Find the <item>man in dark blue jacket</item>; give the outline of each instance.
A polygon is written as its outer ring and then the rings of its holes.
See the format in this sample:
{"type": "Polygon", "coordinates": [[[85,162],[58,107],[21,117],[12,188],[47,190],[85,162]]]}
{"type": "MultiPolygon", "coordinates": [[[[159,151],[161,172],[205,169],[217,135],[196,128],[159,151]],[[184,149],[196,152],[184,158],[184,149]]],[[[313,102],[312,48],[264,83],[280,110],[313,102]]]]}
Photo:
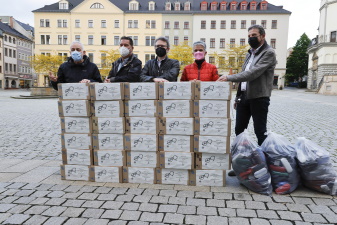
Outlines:
{"type": "Polygon", "coordinates": [[[58,70],[57,77],[55,77],[50,71],[49,76],[51,84],[56,91],[57,89],[57,83],[83,83],[98,82],[102,82],[101,76],[96,64],[92,63],[89,58],[85,54],[83,44],[75,40],[70,46],[71,57],[68,58],[68,61],[62,64],[61,65],[58,70]]]}

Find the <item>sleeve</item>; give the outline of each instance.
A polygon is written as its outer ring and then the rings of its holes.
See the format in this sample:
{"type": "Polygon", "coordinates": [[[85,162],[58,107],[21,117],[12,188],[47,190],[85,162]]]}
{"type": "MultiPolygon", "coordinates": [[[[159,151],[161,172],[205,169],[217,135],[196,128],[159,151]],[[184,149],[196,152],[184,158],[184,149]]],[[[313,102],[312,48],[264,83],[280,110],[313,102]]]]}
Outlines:
{"type": "Polygon", "coordinates": [[[132,64],[127,74],[125,75],[115,77],[114,81],[117,82],[139,82],[140,78],[142,63],[140,60],[136,60],[138,61],[133,65],[132,64]]]}
{"type": "Polygon", "coordinates": [[[151,60],[149,60],[145,65],[141,72],[140,77],[140,81],[143,82],[152,82],[154,77],[149,75],[149,69],[151,60]]]}
{"type": "Polygon", "coordinates": [[[97,82],[101,83],[103,82],[98,68],[94,63],[94,68],[92,76],[92,79],[89,80],[92,82],[97,82]]]}
{"type": "Polygon", "coordinates": [[[61,65],[58,70],[57,75],[57,80],[56,82],[52,81],[51,82],[52,87],[56,90],[58,90],[58,83],[65,83],[65,76],[63,70],[63,66],[61,65]]]}
{"type": "Polygon", "coordinates": [[[212,81],[214,81],[218,80],[219,77],[217,68],[216,67],[215,65],[212,70],[212,81]]]}
{"type": "Polygon", "coordinates": [[[182,73],[182,75],[180,81],[188,81],[187,74],[187,72],[186,67],[185,67],[182,73]]]}
{"type": "Polygon", "coordinates": [[[159,77],[159,78],[163,78],[167,80],[172,82],[177,81],[177,78],[179,74],[180,69],[180,65],[178,60],[173,60],[172,64],[171,64],[169,69],[164,71],[162,75],[160,76],[159,77]]]}
{"type": "Polygon", "coordinates": [[[107,78],[110,79],[111,82],[114,82],[115,77],[114,70],[114,65],[115,67],[114,63],[112,63],[112,67],[110,71],[109,70],[109,74],[107,78]]]}
{"type": "Polygon", "coordinates": [[[257,63],[249,70],[247,71],[243,71],[239,73],[234,75],[228,76],[228,81],[241,82],[247,81],[251,81],[257,78],[263,74],[267,69],[276,65],[276,59],[275,52],[272,50],[267,50],[261,57],[257,63]]]}

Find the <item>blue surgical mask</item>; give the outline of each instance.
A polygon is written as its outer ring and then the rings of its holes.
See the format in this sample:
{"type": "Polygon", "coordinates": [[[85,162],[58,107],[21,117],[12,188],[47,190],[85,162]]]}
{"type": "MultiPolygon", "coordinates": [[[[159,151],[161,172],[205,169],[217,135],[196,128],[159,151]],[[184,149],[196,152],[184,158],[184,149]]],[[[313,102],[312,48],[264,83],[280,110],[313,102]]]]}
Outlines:
{"type": "Polygon", "coordinates": [[[81,52],[76,51],[72,51],[71,54],[72,59],[76,62],[78,62],[82,60],[82,56],[81,52]]]}

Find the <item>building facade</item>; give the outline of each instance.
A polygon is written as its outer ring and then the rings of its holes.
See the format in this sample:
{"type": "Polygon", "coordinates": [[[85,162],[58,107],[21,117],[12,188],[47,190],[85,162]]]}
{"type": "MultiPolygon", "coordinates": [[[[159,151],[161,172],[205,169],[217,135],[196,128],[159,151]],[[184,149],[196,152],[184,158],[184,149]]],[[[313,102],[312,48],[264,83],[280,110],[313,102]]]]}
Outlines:
{"type": "MultiPolygon", "coordinates": [[[[308,77],[307,88],[311,90],[318,90],[325,82],[325,80],[337,80],[337,79],[330,79],[325,76],[337,76],[337,25],[335,21],[337,20],[337,0],[321,0],[320,11],[320,20],[319,24],[318,35],[312,40],[311,45],[308,49],[309,58],[308,67],[308,77]]],[[[325,83],[323,93],[327,93],[332,92],[337,93],[337,85],[326,85],[325,83]]]]}
{"type": "Polygon", "coordinates": [[[4,66],[3,53],[3,33],[1,29],[0,32],[0,89],[3,89],[5,79],[4,78],[4,74],[3,70],[4,66]]]}
{"type": "MultiPolygon", "coordinates": [[[[154,40],[161,35],[169,38],[172,47],[184,41],[191,45],[194,41],[204,40],[208,46],[209,53],[222,51],[227,48],[226,44],[234,40],[238,44],[243,43],[247,44],[247,30],[253,20],[257,24],[263,24],[266,29],[267,42],[273,46],[277,54],[278,63],[275,72],[276,79],[282,79],[285,73],[286,63],[288,29],[290,12],[279,6],[274,6],[266,1],[256,0],[239,0],[217,1],[187,0],[130,0],[126,1],[110,0],[62,0],[34,11],[36,40],[35,45],[35,54],[57,54],[68,56],[70,43],[76,39],[84,44],[87,54],[94,63],[101,67],[103,55],[102,51],[112,49],[118,49],[120,36],[131,36],[134,40],[134,52],[143,63],[155,57],[154,40]],[[232,27],[233,20],[237,23],[236,27],[232,27]]],[[[38,86],[48,86],[48,76],[45,74],[39,77],[38,86]]]]}

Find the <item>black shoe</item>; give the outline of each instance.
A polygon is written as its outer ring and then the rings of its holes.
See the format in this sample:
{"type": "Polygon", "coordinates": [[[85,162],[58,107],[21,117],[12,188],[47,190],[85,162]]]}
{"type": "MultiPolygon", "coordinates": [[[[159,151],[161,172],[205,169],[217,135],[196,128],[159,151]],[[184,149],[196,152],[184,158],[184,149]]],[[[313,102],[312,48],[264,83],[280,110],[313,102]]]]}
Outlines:
{"type": "Polygon", "coordinates": [[[236,176],[235,172],[236,171],[232,170],[228,172],[228,176],[236,176]]]}

